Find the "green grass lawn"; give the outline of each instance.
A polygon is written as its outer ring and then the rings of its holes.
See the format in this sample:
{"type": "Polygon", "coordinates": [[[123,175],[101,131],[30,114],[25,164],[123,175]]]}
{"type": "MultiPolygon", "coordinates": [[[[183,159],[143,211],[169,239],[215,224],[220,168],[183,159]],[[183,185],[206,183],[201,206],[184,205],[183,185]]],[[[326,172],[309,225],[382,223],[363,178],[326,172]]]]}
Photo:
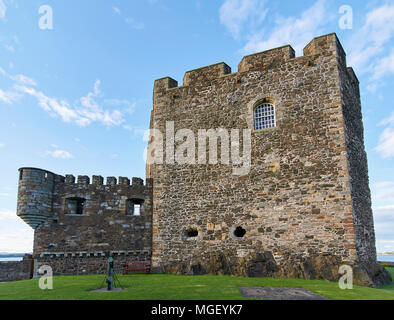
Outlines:
{"type": "MultiPolygon", "coordinates": [[[[17,300],[89,300],[93,299],[140,300],[197,300],[201,299],[208,300],[239,300],[244,299],[238,290],[238,286],[260,286],[283,287],[304,288],[331,299],[380,299],[394,300],[394,283],[378,289],[356,286],[351,290],[341,290],[337,283],[320,280],[257,278],[250,278],[227,276],[212,276],[208,275],[198,276],[186,276],[162,274],[147,275],[143,274],[134,274],[132,275],[118,275],[119,279],[125,290],[118,292],[103,292],[95,293],[90,291],[99,288],[103,281],[103,276],[92,275],[88,276],[60,276],[53,279],[53,290],[41,290],[38,286],[38,279],[23,281],[0,283],[0,300],[8,299],[17,300]]],[[[387,268],[390,272],[394,276],[394,268],[387,268]]]]}

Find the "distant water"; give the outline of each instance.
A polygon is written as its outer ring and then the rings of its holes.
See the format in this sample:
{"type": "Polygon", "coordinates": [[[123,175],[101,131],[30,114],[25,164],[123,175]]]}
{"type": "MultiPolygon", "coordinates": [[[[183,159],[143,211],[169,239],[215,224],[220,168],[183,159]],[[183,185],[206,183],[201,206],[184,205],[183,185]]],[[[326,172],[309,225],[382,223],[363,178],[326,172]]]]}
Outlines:
{"type": "Polygon", "coordinates": [[[5,257],[0,257],[0,262],[5,261],[22,261],[23,259],[23,257],[11,257],[3,258],[5,257]]]}
{"type": "Polygon", "coordinates": [[[377,255],[377,260],[380,261],[390,262],[394,262],[394,255],[377,255]]]}

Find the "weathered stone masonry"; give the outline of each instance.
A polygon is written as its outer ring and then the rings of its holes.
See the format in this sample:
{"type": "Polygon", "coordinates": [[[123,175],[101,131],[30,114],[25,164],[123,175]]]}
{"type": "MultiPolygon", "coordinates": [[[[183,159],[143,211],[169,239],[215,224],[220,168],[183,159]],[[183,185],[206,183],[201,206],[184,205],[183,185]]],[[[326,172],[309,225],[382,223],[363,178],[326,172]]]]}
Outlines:
{"type": "Polygon", "coordinates": [[[25,254],[22,261],[14,261],[0,262],[0,282],[11,281],[26,280],[30,279],[33,275],[33,260],[31,255],[25,254]]]}
{"type": "Polygon", "coordinates": [[[151,201],[152,181],[148,179],[145,186],[141,178],[133,178],[131,184],[128,178],[120,177],[118,182],[115,177],[109,177],[105,185],[101,176],[93,176],[91,184],[88,176],[79,176],[77,182],[71,174],[64,177],[44,170],[32,168],[20,168],[18,204],[17,214],[35,229],[34,248],[35,269],[44,264],[50,265],[56,274],[102,273],[105,268],[106,253],[112,252],[119,269],[125,260],[149,260],[151,255],[151,229],[152,205],[151,201]],[[69,209],[68,199],[85,199],[82,215],[69,209]],[[140,215],[128,214],[126,206],[129,200],[141,204],[140,215]]]}
{"type": "MultiPolygon", "coordinates": [[[[105,252],[112,251],[119,269],[125,261],[152,259],[153,271],[186,274],[226,274],[250,276],[297,277],[309,279],[339,280],[338,267],[344,263],[353,266],[356,283],[373,286],[391,281],[391,277],[376,261],[375,239],[368,178],[367,158],[364,148],[361,108],[358,81],[352,69],[347,67],[345,53],[335,34],[329,34],[312,40],[304,49],[304,56],[298,57],[289,45],[244,57],[234,74],[225,62],[186,72],[182,86],[169,77],[155,80],[150,127],[165,134],[167,122],[174,123],[174,130],[191,129],[197,137],[199,129],[251,129],[251,169],[246,175],[233,175],[233,166],[224,164],[198,164],[196,143],[196,164],[159,163],[147,165],[145,186],[139,178],[130,179],[109,177],[105,185],[101,176],[94,176],[91,184],[89,177],[62,176],[40,169],[20,168],[17,214],[35,229],[34,251],[35,271],[42,264],[49,264],[56,274],[102,273],[105,268],[105,252]],[[254,109],[264,102],[274,104],[276,127],[254,131],[254,109]],[[140,207],[140,215],[130,214],[130,205],[140,207]]],[[[164,146],[164,159],[173,159],[174,154],[167,154],[164,146]]],[[[223,142],[218,138],[218,151],[223,142]]]]}
{"type": "Polygon", "coordinates": [[[337,279],[339,266],[344,263],[354,266],[356,281],[369,285],[382,283],[389,280],[387,272],[377,265],[366,156],[364,146],[358,81],[352,69],[346,67],[346,56],[335,34],[329,34],[312,40],[304,49],[304,56],[296,58],[292,47],[286,46],[244,57],[235,74],[224,62],[187,72],[183,80],[183,86],[178,86],[177,81],[167,77],[155,81],[151,127],[165,133],[166,121],[175,121],[175,131],[185,128],[192,129],[196,136],[199,129],[252,129],[252,166],[249,174],[240,177],[232,175],[232,165],[187,165],[155,164],[147,166],[147,177],[153,178],[153,266],[160,272],[229,274],[257,276],[272,276],[337,279]],[[253,109],[266,100],[275,104],[276,127],[262,130],[253,130],[253,109]],[[198,233],[196,237],[184,237],[185,229],[193,228],[198,233]],[[236,227],[247,231],[243,237],[233,237],[236,227]]]}

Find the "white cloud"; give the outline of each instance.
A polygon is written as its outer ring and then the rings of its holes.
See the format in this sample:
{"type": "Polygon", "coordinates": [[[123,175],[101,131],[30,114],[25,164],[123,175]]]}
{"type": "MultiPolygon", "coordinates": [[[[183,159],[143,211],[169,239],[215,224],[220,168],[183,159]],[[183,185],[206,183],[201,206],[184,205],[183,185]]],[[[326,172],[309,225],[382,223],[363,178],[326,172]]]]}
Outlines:
{"type": "Polygon", "coordinates": [[[376,218],[383,218],[388,216],[394,218],[394,205],[389,205],[385,206],[379,206],[373,207],[373,211],[375,219],[376,218]]]}
{"type": "Polygon", "coordinates": [[[371,78],[371,80],[378,80],[385,76],[389,74],[394,74],[394,50],[392,50],[391,54],[379,60],[377,64],[373,66],[373,74],[371,78]]]}
{"type": "Polygon", "coordinates": [[[7,9],[3,1],[4,0],[0,0],[0,19],[4,19],[6,15],[6,9],[7,9]]]}
{"type": "Polygon", "coordinates": [[[23,221],[17,216],[15,210],[4,209],[0,209],[0,252],[11,252],[15,253],[32,252],[34,234],[34,230],[31,228],[23,221]]]}
{"type": "MultiPolygon", "coordinates": [[[[144,28],[145,27],[143,23],[135,21],[135,19],[131,17],[128,17],[124,20],[126,24],[130,25],[133,29],[140,30],[144,28]]],[[[112,9],[115,14],[121,16],[122,14],[121,10],[117,7],[113,7],[112,9]]]]}
{"type": "Polygon", "coordinates": [[[373,9],[366,14],[365,21],[361,28],[350,37],[346,44],[348,55],[348,64],[352,66],[359,74],[370,74],[369,82],[367,88],[369,91],[374,92],[382,84],[379,80],[388,75],[394,73],[394,50],[390,50],[387,55],[387,49],[391,48],[390,43],[394,36],[394,4],[386,4],[373,9]]]}
{"type": "Polygon", "coordinates": [[[89,92],[86,96],[81,97],[77,102],[72,105],[65,100],[60,100],[47,96],[43,93],[33,88],[22,86],[14,86],[19,91],[34,97],[38,100],[38,104],[53,117],[60,117],[65,122],[73,122],[80,126],[84,127],[94,122],[99,122],[107,126],[118,126],[124,122],[124,113],[129,111],[127,110],[121,111],[117,109],[111,110],[102,108],[97,100],[102,95],[99,88],[100,84],[100,80],[96,80],[94,85],[93,92],[89,92]]]}
{"type": "Polygon", "coordinates": [[[379,140],[378,144],[375,148],[376,151],[380,153],[380,155],[384,158],[389,158],[394,157],[394,111],[389,117],[383,120],[380,124],[382,125],[386,125],[387,126],[382,133],[379,138],[379,140]]]}
{"type": "Polygon", "coordinates": [[[332,20],[333,17],[327,14],[327,6],[325,0],[319,0],[308,9],[301,13],[299,17],[286,17],[277,16],[274,22],[274,28],[271,30],[261,29],[252,33],[247,36],[248,40],[242,51],[245,53],[252,53],[266,50],[285,45],[291,44],[298,56],[303,53],[303,49],[307,43],[317,35],[323,32],[323,26],[332,20]]]}
{"type": "Polygon", "coordinates": [[[38,84],[33,79],[21,74],[16,74],[18,75],[10,76],[10,79],[22,84],[33,86],[35,86],[38,84]]]}
{"type": "Polygon", "coordinates": [[[27,76],[22,74],[12,75],[8,74],[5,70],[0,67],[0,74],[9,79],[20,84],[28,85],[32,86],[36,86],[37,84],[35,80],[27,76]]]}
{"type": "Polygon", "coordinates": [[[382,252],[387,251],[385,252],[391,251],[389,252],[394,251],[394,240],[385,240],[377,239],[376,242],[377,250],[378,252],[382,252]]]}
{"type": "Polygon", "coordinates": [[[379,138],[379,142],[375,149],[376,151],[380,153],[383,158],[389,158],[394,157],[394,128],[386,128],[380,136],[379,138]]]}
{"type": "Polygon", "coordinates": [[[5,144],[4,143],[0,143],[0,148],[6,147],[5,146],[5,144]]]}
{"type": "Polygon", "coordinates": [[[1,88],[0,90],[0,101],[1,101],[7,104],[12,104],[12,103],[17,101],[21,96],[17,92],[13,91],[3,91],[1,88]]]}
{"type": "Polygon", "coordinates": [[[58,99],[54,97],[50,97],[33,87],[38,85],[34,79],[21,74],[13,75],[8,74],[5,70],[0,67],[0,74],[14,82],[13,90],[4,91],[0,88],[0,101],[10,104],[18,100],[24,95],[28,95],[36,98],[39,106],[53,117],[59,117],[65,122],[73,122],[80,126],[84,127],[94,122],[99,122],[107,126],[117,126],[123,123],[125,114],[131,114],[134,110],[135,104],[127,100],[113,99],[103,99],[100,89],[101,80],[96,80],[94,84],[93,90],[86,95],[80,98],[71,105],[66,99],[58,99]]]}
{"type": "Polygon", "coordinates": [[[381,182],[375,183],[371,185],[372,193],[372,199],[374,203],[385,202],[390,202],[394,203],[394,182],[390,181],[385,181],[381,182]]]}
{"type": "Polygon", "coordinates": [[[251,28],[258,26],[264,19],[268,11],[265,7],[265,0],[226,0],[220,8],[219,11],[220,21],[230,32],[235,39],[239,39],[241,31],[246,28],[245,24],[251,28]]]}
{"type": "Polygon", "coordinates": [[[58,150],[48,151],[47,152],[46,150],[45,155],[50,156],[56,159],[72,159],[73,157],[68,151],[60,150],[56,149],[58,150]]]}
{"type": "Polygon", "coordinates": [[[0,220],[11,219],[15,218],[16,216],[16,215],[15,211],[3,209],[0,209],[0,220]]]}
{"type": "Polygon", "coordinates": [[[13,230],[1,230],[0,239],[0,252],[17,253],[23,253],[32,252],[34,235],[34,230],[26,225],[13,230]]]}
{"type": "Polygon", "coordinates": [[[394,220],[387,219],[385,220],[375,220],[374,224],[376,236],[381,238],[384,237],[388,237],[392,238],[393,236],[394,224],[394,220]]]}

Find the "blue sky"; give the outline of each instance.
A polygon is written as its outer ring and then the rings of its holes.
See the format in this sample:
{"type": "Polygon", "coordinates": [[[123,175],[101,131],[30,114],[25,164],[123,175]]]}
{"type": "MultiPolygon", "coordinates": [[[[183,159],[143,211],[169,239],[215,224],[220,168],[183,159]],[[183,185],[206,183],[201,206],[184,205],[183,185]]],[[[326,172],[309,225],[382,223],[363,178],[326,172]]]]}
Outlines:
{"type": "Polygon", "coordinates": [[[170,75],[181,83],[185,71],[223,61],[230,65],[234,73],[244,55],[288,44],[292,45],[298,56],[302,54],[302,48],[315,36],[336,32],[347,53],[348,65],[353,66],[360,81],[367,152],[377,239],[378,251],[394,251],[394,80],[394,4],[389,1],[286,1],[240,0],[208,1],[142,0],[138,1],[80,0],[0,0],[0,251],[23,252],[32,250],[33,232],[24,222],[15,216],[18,168],[25,166],[41,167],[59,174],[145,177],[143,154],[146,143],[143,139],[143,132],[149,125],[153,84],[155,79],[170,75]],[[354,11],[351,28],[341,28],[339,22],[343,14],[339,8],[346,4],[354,11]],[[39,21],[49,11],[39,12],[40,7],[46,5],[52,9],[53,29],[40,29],[39,21]]]}

